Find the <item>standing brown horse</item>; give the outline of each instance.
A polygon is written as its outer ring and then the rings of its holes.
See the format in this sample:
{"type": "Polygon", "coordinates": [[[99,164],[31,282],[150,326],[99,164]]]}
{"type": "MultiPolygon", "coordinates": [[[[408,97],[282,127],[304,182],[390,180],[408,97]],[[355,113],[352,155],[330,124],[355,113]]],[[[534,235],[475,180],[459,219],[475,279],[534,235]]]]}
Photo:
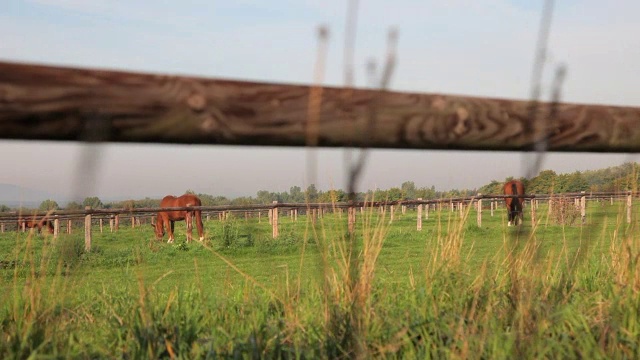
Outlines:
{"type": "Polygon", "coordinates": [[[18,221],[18,230],[22,229],[24,225],[24,229],[37,229],[38,233],[41,233],[42,227],[47,227],[49,234],[54,234],[54,228],[53,224],[51,220],[47,220],[44,218],[39,219],[33,218],[19,218],[18,221]]]}
{"type": "MultiPolygon", "coordinates": [[[[203,231],[203,227],[200,210],[195,210],[189,211],[183,210],[181,211],[164,211],[158,212],[155,225],[151,224],[155,227],[155,234],[157,239],[161,240],[164,235],[164,225],[166,224],[169,235],[168,243],[174,243],[174,222],[185,220],[187,228],[187,242],[191,242],[192,238],[192,231],[193,223],[192,216],[195,216],[198,233],[200,241],[204,240],[203,231]]],[[[190,194],[186,194],[179,197],[169,195],[164,197],[160,204],[160,208],[175,207],[201,206],[201,201],[197,196],[190,194]]]]}
{"type": "MultiPolygon", "coordinates": [[[[524,198],[506,197],[505,200],[506,205],[508,214],[508,226],[512,226],[512,221],[514,225],[518,225],[522,224],[523,220],[523,210],[524,198]]],[[[515,180],[510,181],[506,182],[503,188],[504,195],[524,195],[525,191],[524,186],[521,181],[515,180]]]]}

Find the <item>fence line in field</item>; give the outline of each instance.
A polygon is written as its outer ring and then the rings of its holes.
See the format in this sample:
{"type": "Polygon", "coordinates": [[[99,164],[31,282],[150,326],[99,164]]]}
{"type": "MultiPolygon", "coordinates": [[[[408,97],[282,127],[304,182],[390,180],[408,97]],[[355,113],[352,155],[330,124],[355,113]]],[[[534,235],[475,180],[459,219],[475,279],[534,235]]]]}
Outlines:
{"type": "Polygon", "coordinates": [[[26,221],[34,220],[41,221],[52,221],[54,239],[60,234],[61,223],[66,221],[66,232],[71,233],[74,221],[78,223],[84,219],[85,247],[88,251],[91,247],[91,231],[94,224],[99,225],[100,232],[103,232],[104,221],[108,219],[110,232],[118,231],[122,217],[128,217],[131,227],[140,226],[148,217],[153,224],[153,217],[157,212],[185,210],[200,210],[204,219],[209,222],[212,215],[217,215],[219,221],[226,221],[232,213],[244,214],[245,220],[256,213],[260,223],[263,213],[267,213],[269,222],[273,227],[272,236],[276,239],[279,235],[279,215],[287,213],[292,221],[297,221],[299,211],[303,211],[315,224],[316,219],[329,211],[342,215],[345,208],[347,209],[347,224],[350,232],[354,230],[358,209],[363,213],[365,208],[378,208],[381,215],[390,209],[390,221],[394,221],[394,212],[399,211],[405,215],[407,207],[415,207],[417,213],[416,222],[416,230],[421,231],[423,218],[429,220],[429,211],[442,211],[446,203],[451,212],[459,211],[460,217],[464,217],[471,205],[476,209],[477,226],[482,226],[482,209],[488,201],[491,217],[501,201],[506,198],[523,198],[528,200],[532,224],[537,223],[536,212],[538,202],[558,198],[573,199],[576,209],[580,209],[581,222],[585,222],[587,200],[596,200],[609,199],[612,205],[615,199],[625,199],[627,223],[631,223],[632,196],[637,195],[630,192],[589,192],[536,195],[532,194],[515,196],[508,195],[483,194],[467,197],[386,201],[375,201],[324,203],[279,203],[275,201],[271,204],[178,207],[160,208],[94,209],[87,207],[83,210],[63,210],[22,214],[16,211],[0,213],[0,232],[5,232],[7,224],[15,224],[18,230],[26,231],[26,221]]]}

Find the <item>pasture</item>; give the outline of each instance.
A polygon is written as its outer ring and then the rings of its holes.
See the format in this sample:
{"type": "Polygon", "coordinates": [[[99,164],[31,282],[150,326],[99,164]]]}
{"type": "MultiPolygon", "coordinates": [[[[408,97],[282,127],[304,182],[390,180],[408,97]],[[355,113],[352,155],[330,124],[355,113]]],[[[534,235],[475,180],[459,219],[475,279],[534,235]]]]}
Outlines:
{"type": "Polygon", "coordinates": [[[84,253],[84,233],[62,234],[55,240],[49,235],[8,232],[0,234],[0,323],[0,358],[52,357],[57,358],[328,358],[542,358],[638,358],[640,333],[640,233],[635,205],[632,224],[627,224],[624,203],[589,202],[586,225],[559,226],[551,221],[543,203],[538,210],[538,224],[533,228],[526,208],[522,227],[507,227],[504,207],[483,218],[482,228],[476,225],[474,208],[461,217],[457,211],[432,212],[416,231],[416,211],[396,212],[393,221],[374,210],[358,215],[355,237],[348,237],[346,215],[328,214],[314,224],[301,215],[296,223],[284,215],[280,220],[280,237],[272,239],[269,221],[243,218],[205,221],[206,243],[186,243],[185,222],[176,222],[176,243],[156,242],[152,226],[123,227],[117,232],[94,233],[91,253],[84,253]]]}

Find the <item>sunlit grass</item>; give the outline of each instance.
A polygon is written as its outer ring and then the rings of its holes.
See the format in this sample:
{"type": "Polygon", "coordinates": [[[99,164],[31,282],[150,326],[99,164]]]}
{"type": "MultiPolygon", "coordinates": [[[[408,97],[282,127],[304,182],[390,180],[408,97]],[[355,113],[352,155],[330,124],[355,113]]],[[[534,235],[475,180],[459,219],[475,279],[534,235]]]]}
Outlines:
{"type": "Polygon", "coordinates": [[[585,226],[560,226],[549,222],[544,205],[538,209],[538,225],[531,227],[529,213],[522,228],[506,228],[504,211],[497,211],[492,218],[485,209],[481,228],[475,224],[475,210],[431,212],[421,231],[416,231],[416,212],[396,210],[391,223],[389,211],[380,214],[377,208],[357,211],[358,221],[353,238],[346,229],[346,214],[327,214],[313,223],[300,215],[297,222],[281,215],[279,239],[272,239],[268,219],[236,219],[206,222],[207,244],[185,243],[184,224],[176,223],[176,244],[154,242],[152,227],[123,228],[116,233],[94,231],[92,253],[83,253],[84,240],[81,231],[57,238],[11,232],[0,235],[0,322],[0,357],[19,358],[42,355],[67,358],[110,357],[143,358],[204,358],[214,356],[390,358],[638,358],[640,291],[640,232],[635,221],[627,225],[624,206],[590,202],[585,226]]]}

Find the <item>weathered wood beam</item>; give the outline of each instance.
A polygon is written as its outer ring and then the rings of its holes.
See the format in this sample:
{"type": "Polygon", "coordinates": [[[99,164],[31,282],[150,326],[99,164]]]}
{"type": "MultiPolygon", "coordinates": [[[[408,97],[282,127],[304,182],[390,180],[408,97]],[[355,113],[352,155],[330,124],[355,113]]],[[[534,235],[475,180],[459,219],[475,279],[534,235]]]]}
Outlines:
{"type": "MultiPolygon", "coordinates": [[[[275,84],[45,66],[0,62],[0,138],[7,139],[171,143],[253,145],[303,146],[307,143],[307,120],[314,109],[309,110],[311,87],[306,86],[275,84]]],[[[533,124],[529,117],[530,102],[487,98],[377,91],[326,87],[322,92],[313,92],[322,96],[318,119],[318,145],[327,147],[358,146],[385,148],[497,150],[530,150],[535,142],[547,136],[549,151],[636,152],[640,150],[640,108],[596,105],[561,104],[556,107],[557,114],[544,126],[533,124]]],[[[545,103],[538,108],[542,118],[549,115],[552,105],[545,103]]]]}

